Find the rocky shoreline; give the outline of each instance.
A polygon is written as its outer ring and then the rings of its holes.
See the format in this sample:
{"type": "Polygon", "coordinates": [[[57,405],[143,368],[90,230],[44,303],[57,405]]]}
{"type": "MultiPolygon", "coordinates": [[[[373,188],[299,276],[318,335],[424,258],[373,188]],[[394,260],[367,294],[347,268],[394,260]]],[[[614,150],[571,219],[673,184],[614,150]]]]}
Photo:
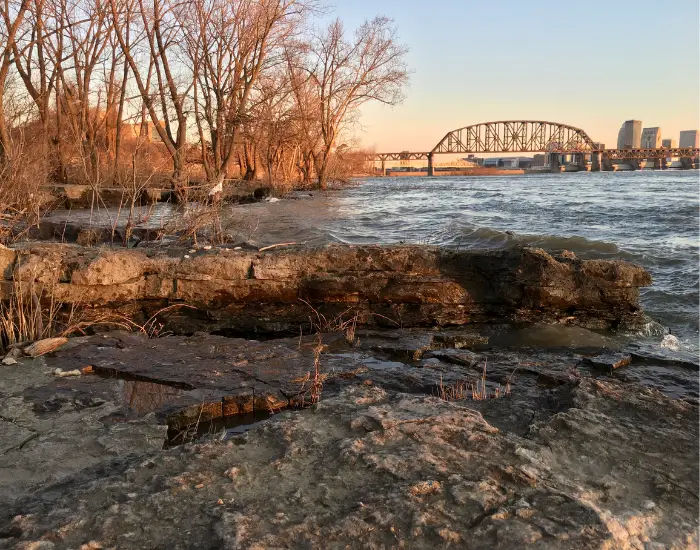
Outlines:
{"type": "Polygon", "coordinates": [[[0,300],[7,300],[17,288],[47,290],[66,310],[80,308],[84,319],[96,319],[111,310],[141,323],[160,310],[158,331],[113,331],[106,325],[47,354],[0,366],[0,548],[523,548],[695,548],[698,541],[698,364],[671,361],[609,336],[614,332],[641,328],[649,321],[638,306],[638,288],[652,282],[645,270],[619,261],[578,260],[570,254],[554,257],[541,250],[451,251],[433,247],[333,246],[315,249],[284,247],[266,250],[148,248],[128,250],[27,242],[12,249],[0,249],[0,300]],[[318,364],[323,377],[321,399],[310,407],[304,401],[305,381],[318,364]],[[675,376],[678,393],[648,387],[656,374],[667,390],[675,376]]]}

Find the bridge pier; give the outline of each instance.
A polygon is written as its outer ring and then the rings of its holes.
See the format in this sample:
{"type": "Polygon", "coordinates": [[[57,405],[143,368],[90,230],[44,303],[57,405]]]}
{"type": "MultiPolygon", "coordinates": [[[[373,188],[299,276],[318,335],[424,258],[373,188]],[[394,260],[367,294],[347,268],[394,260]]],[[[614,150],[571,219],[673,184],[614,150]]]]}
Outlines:
{"type": "Polygon", "coordinates": [[[663,157],[661,158],[654,159],[654,169],[659,169],[663,170],[667,169],[667,158],[663,157]]]}
{"type": "Polygon", "coordinates": [[[576,153],[573,158],[574,162],[574,164],[578,167],[579,171],[586,171],[586,167],[585,156],[583,153],[576,153]]]}
{"type": "Polygon", "coordinates": [[[597,152],[593,152],[591,156],[591,171],[601,171],[602,169],[602,153],[598,151],[597,152]]]}
{"type": "Polygon", "coordinates": [[[381,170],[382,176],[386,176],[387,175],[386,170],[386,164],[385,160],[382,160],[381,163],[381,170]]]}
{"type": "Polygon", "coordinates": [[[430,152],[427,157],[428,157],[428,161],[427,174],[429,177],[433,177],[435,175],[434,173],[433,154],[434,153],[430,152]]]}
{"type": "Polygon", "coordinates": [[[682,157],[680,158],[681,168],[684,169],[693,169],[698,168],[698,157],[682,157]]]}
{"type": "Polygon", "coordinates": [[[561,170],[560,157],[558,153],[549,152],[547,162],[552,172],[560,172],[561,170]]]}

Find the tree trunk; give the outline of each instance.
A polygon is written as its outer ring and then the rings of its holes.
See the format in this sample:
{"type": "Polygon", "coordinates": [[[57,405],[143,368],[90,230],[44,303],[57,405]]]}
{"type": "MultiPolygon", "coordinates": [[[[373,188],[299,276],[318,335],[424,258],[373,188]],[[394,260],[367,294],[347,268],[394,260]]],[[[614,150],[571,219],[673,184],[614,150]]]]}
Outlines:
{"type": "Polygon", "coordinates": [[[246,171],[243,179],[247,181],[256,181],[258,174],[258,169],[256,155],[255,146],[248,143],[244,143],[244,149],[246,164],[246,171]]]}
{"type": "Polygon", "coordinates": [[[329,152],[326,150],[322,150],[316,157],[317,188],[323,190],[327,190],[327,175],[329,152]],[[320,157],[320,162],[318,158],[318,157],[320,157]]]}

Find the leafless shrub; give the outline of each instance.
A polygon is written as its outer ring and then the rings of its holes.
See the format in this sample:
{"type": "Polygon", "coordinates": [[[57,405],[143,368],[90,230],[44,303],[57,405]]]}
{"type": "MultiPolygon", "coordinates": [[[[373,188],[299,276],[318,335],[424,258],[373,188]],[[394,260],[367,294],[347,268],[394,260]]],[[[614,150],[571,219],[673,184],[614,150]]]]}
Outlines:
{"type": "Polygon", "coordinates": [[[166,224],[164,229],[166,233],[179,235],[180,242],[188,242],[198,246],[200,241],[215,245],[225,244],[230,241],[233,222],[223,218],[221,204],[217,202],[211,203],[196,203],[184,204],[182,214],[166,224]]]}
{"type": "MultiPolygon", "coordinates": [[[[142,325],[126,315],[115,312],[111,315],[111,322],[118,325],[127,330],[142,333],[150,339],[164,337],[172,332],[162,330],[165,328],[165,324],[160,320],[165,313],[182,308],[197,309],[196,307],[186,304],[172,304],[172,305],[161,308],[149,317],[142,325]]],[[[104,323],[108,322],[106,319],[101,322],[104,323]]]]}
{"type": "Polygon", "coordinates": [[[329,377],[328,373],[321,372],[321,355],[326,347],[323,343],[321,334],[317,332],[315,345],[313,349],[314,358],[313,367],[313,371],[309,371],[302,377],[292,380],[293,383],[299,384],[299,388],[296,397],[297,405],[303,408],[315,404],[319,402],[323,388],[324,383],[329,377]]]}
{"type": "Polygon", "coordinates": [[[19,142],[6,152],[5,162],[0,163],[0,244],[6,244],[23,237],[32,225],[37,224],[41,218],[51,208],[53,201],[50,195],[41,188],[47,182],[48,166],[48,159],[41,154],[41,149],[37,147],[25,146],[23,142],[19,142]]]}
{"type": "Polygon", "coordinates": [[[56,297],[56,284],[45,285],[34,281],[14,280],[9,300],[0,302],[0,352],[19,343],[27,343],[50,337],[83,334],[100,326],[140,332],[150,338],[162,337],[168,334],[164,329],[165,324],[160,320],[165,313],[181,308],[195,308],[186,304],[174,304],[158,310],[141,325],[120,312],[107,312],[97,315],[88,316],[86,311],[77,302],[68,306],[56,297]]]}
{"type": "Polygon", "coordinates": [[[343,333],[347,343],[351,345],[355,343],[355,336],[357,325],[359,318],[359,312],[350,307],[334,317],[327,317],[316,309],[307,300],[299,299],[312,310],[312,314],[309,319],[312,330],[318,333],[343,333]]]}

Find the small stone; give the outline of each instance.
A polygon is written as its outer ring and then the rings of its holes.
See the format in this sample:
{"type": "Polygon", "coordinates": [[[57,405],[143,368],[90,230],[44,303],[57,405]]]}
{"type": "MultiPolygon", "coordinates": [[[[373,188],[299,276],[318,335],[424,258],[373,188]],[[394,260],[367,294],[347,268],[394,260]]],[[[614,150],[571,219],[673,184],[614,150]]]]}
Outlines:
{"type": "Polygon", "coordinates": [[[534,510],[530,508],[518,508],[516,511],[516,516],[522,519],[527,519],[531,518],[534,514],[534,510]]]}
{"type": "Polygon", "coordinates": [[[220,498],[217,500],[217,504],[220,505],[224,505],[224,503],[223,499],[220,498]]]}
{"type": "Polygon", "coordinates": [[[185,256],[184,254],[184,259],[190,259],[190,255],[186,254],[185,256]]]}
{"type": "Polygon", "coordinates": [[[204,483],[200,483],[194,486],[196,487],[194,488],[198,489],[202,489],[204,487],[204,483]]]}
{"type": "Polygon", "coordinates": [[[650,510],[655,508],[656,506],[655,502],[654,502],[650,500],[646,500],[643,504],[643,508],[647,510],[650,510]]]}
{"type": "Polygon", "coordinates": [[[524,498],[520,498],[516,503],[516,507],[517,506],[520,508],[530,508],[531,506],[529,502],[524,498]]]}
{"type": "Polygon", "coordinates": [[[17,364],[18,362],[15,358],[8,354],[3,358],[2,363],[4,365],[8,366],[17,364]]]}
{"type": "Polygon", "coordinates": [[[576,258],[576,254],[572,251],[567,250],[563,250],[561,253],[561,257],[567,259],[571,260],[575,260],[576,258]]]}
{"type": "Polygon", "coordinates": [[[211,250],[212,248],[212,246],[210,245],[207,245],[203,246],[203,249],[206,250],[211,250]]]}
{"type": "Polygon", "coordinates": [[[58,377],[64,377],[81,376],[82,374],[81,370],[76,369],[68,371],[64,371],[60,368],[56,368],[55,370],[54,368],[53,374],[58,377]]]}

